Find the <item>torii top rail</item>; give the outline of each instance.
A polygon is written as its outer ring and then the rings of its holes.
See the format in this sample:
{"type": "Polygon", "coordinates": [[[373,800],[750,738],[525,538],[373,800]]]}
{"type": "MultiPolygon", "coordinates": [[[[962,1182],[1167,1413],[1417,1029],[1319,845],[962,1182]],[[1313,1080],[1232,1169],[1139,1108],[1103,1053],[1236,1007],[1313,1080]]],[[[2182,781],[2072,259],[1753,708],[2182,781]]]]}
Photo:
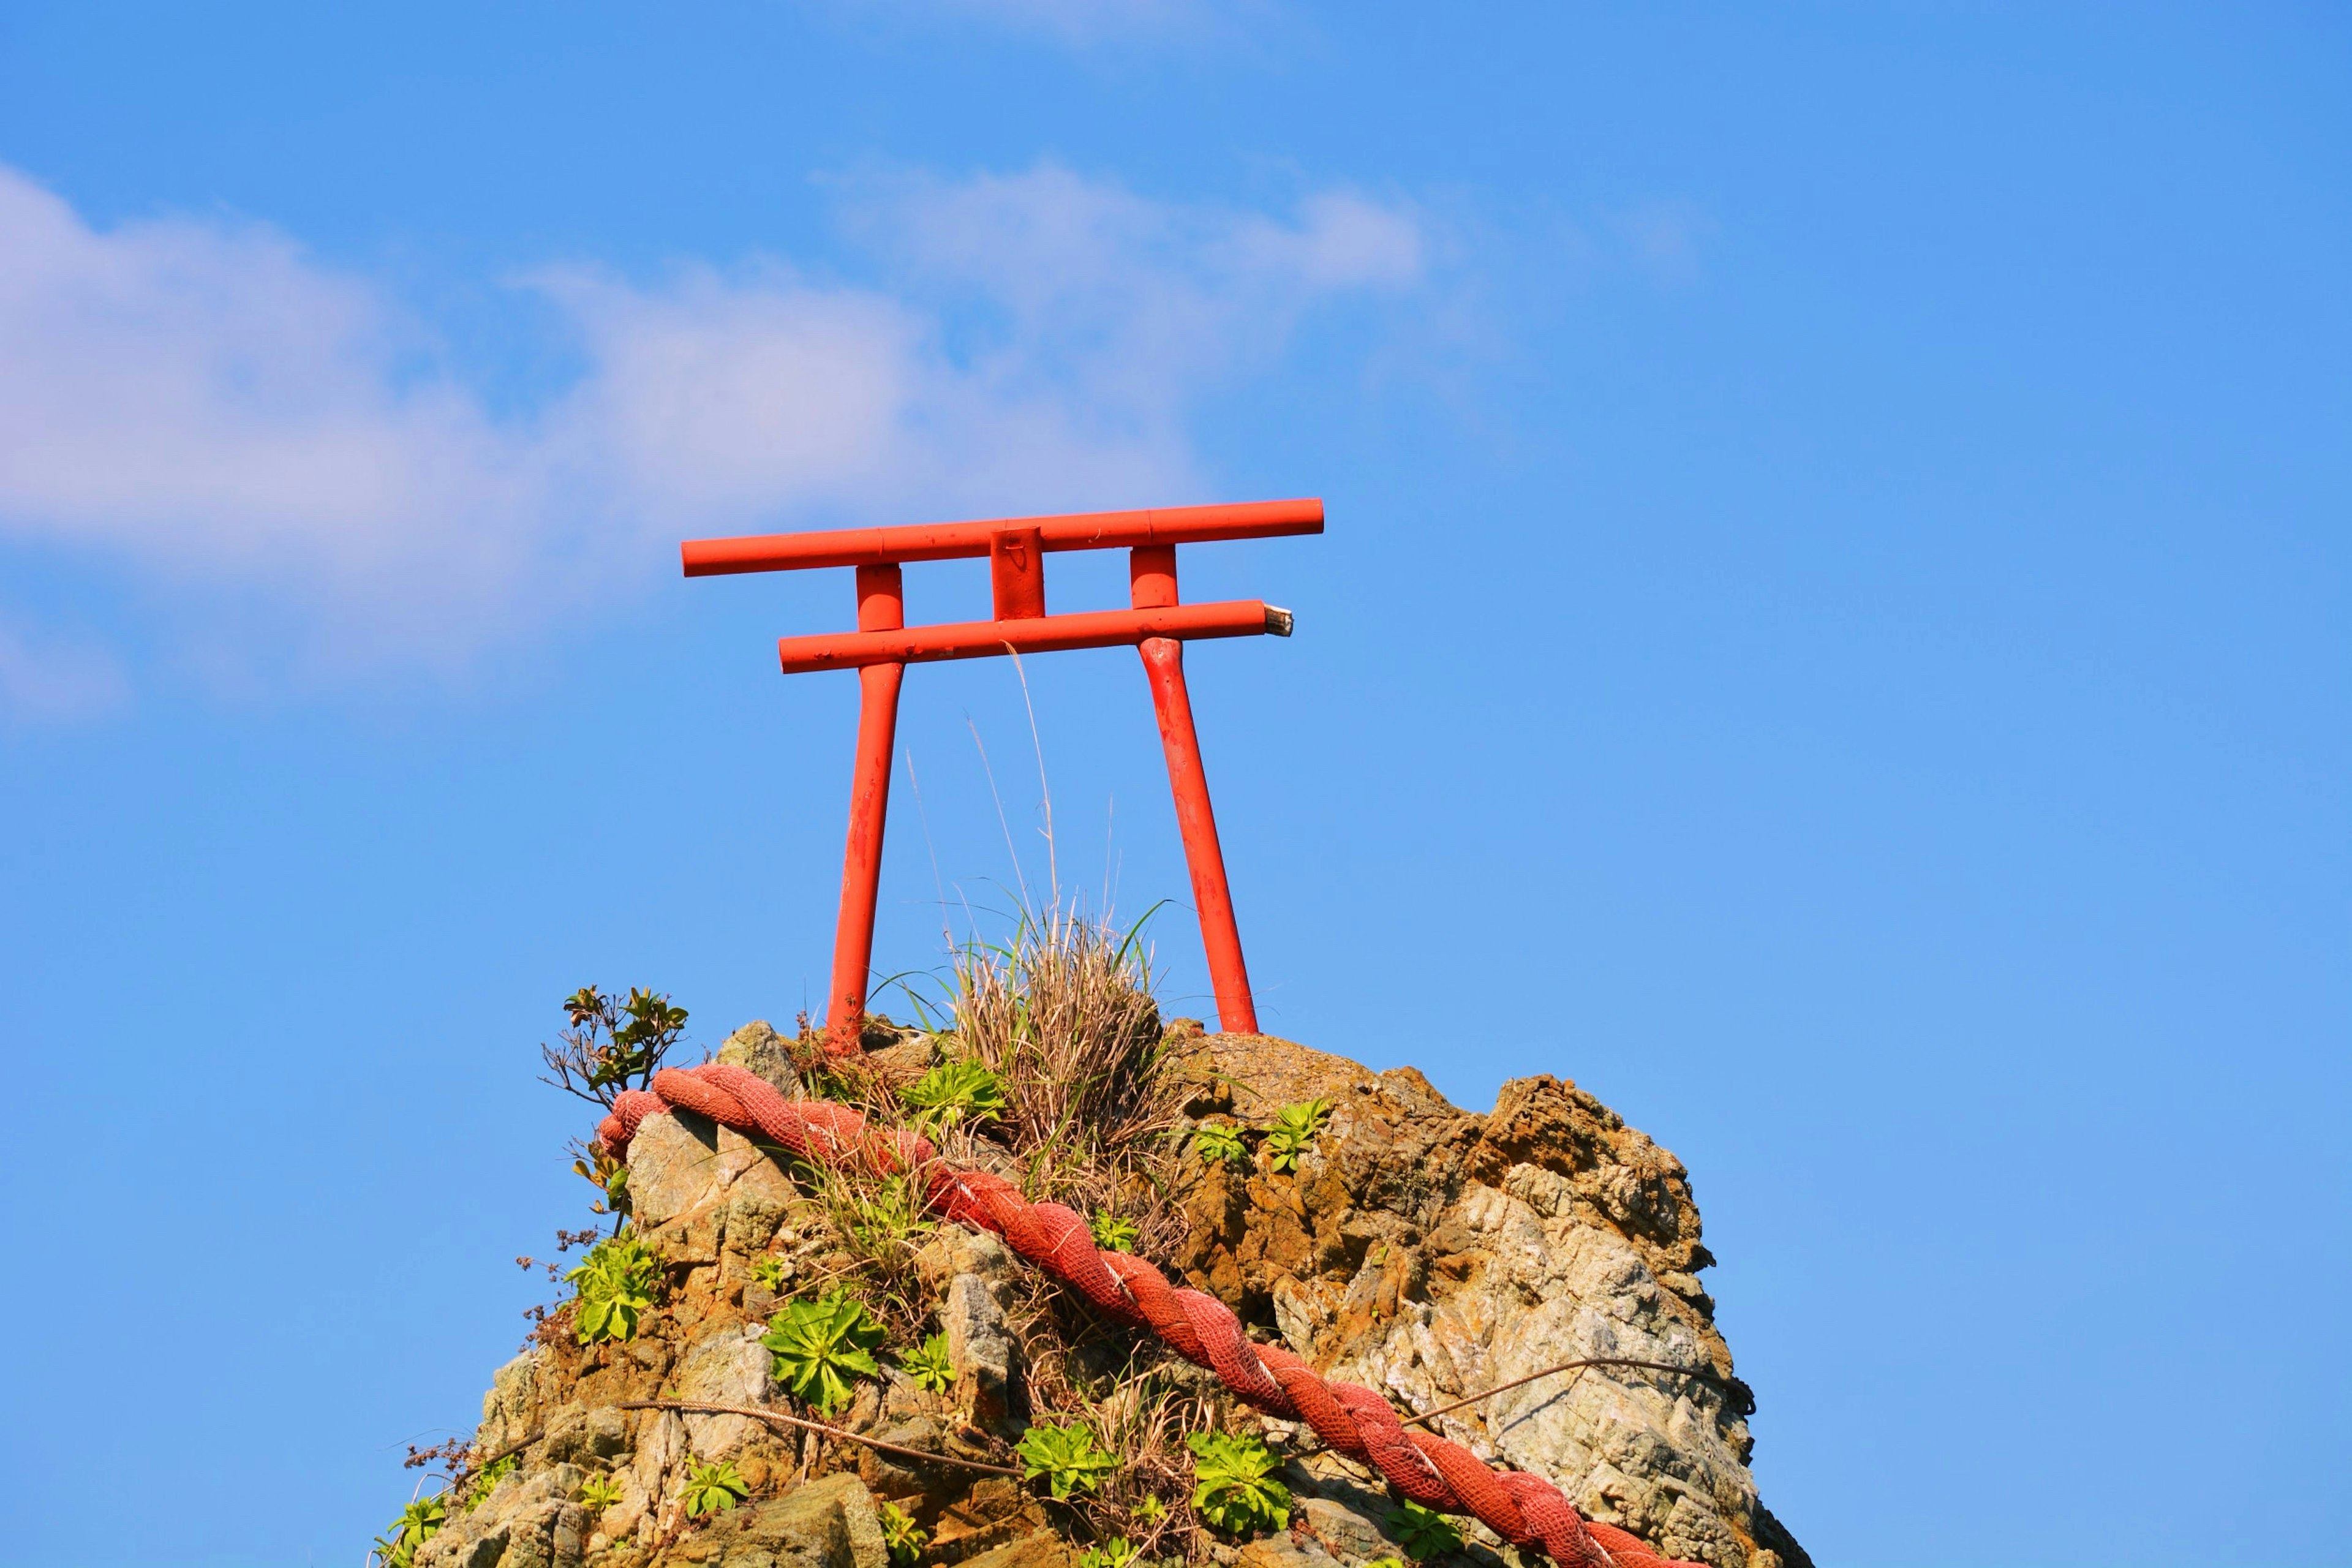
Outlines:
{"type": "Polygon", "coordinates": [[[862,704],[828,1012],[830,1049],[856,1051],[864,1017],[898,696],[906,663],[1132,644],[1138,647],[1152,692],[1222,1029],[1255,1033],[1255,1011],[1182,668],[1182,642],[1197,638],[1291,633],[1291,614],[1253,599],[1187,605],[1179,601],[1175,551],[1178,544],[1322,532],[1323,503],[1303,500],[688,541],[680,547],[687,576],[847,566],[856,568],[857,631],[780,638],[780,661],[784,673],[856,668],[862,685],[862,704]],[[993,620],[908,628],[904,624],[903,563],[985,556],[991,562],[993,620]],[[1130,551],[1130,609],[1047,615],[1042,557],[1051,552],[1110,548],[1130,551]]]}

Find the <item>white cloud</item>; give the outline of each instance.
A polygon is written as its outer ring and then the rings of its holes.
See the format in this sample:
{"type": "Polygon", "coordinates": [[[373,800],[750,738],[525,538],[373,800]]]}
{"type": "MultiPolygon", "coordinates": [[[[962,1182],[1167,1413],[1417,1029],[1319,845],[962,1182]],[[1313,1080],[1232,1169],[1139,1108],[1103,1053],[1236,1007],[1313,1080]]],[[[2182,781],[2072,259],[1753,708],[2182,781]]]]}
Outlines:
{"type": "MultiPolygon", "coordinates": [[[[457,662],[559,606],[662,572],[680,534],[1186,498],[1201,489],[1184,422],[1202,392],[1272,354],[1300,314],[1340,292],[1408,288],[1421,278],[1425,239],[1413,214],[1342,192],[1310,195],[1292,216],[1159,203],[1050,167],[957,182],[899,176],[847,184],[842,196],[890,289],[814,281],[783,265],[683,266],[651,286],[568,265],[524,281],[558,304],[585,346],[584,374],[525,416],[494,418],[476,392],[432,364],[429,339],[374,284],[323,266],[270,229],[173,218],[95,229],[55,195],[0,166],[0,536],[127,566],[182,605],[266,604],[300,627],[313,669],[457,662]]],[[[219,608],[195,636],[217,641],[247,613],[219,608]]]]}

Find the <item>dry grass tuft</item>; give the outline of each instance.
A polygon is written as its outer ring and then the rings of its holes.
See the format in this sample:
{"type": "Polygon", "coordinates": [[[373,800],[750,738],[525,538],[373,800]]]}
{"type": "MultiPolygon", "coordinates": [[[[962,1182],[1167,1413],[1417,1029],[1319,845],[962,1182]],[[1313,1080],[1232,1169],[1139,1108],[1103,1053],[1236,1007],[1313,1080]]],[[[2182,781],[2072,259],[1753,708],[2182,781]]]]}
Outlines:
{"type": "Polygon", "coordinates": [[[956,956],[952,1049],[997,1073],[1012,1103],[1001,1133],[1022,1173],[1025,1195],[1128,1219],[1137,1226],[1144,1251],[1170,1243],[1171,1136],[1179,1124],[1186,1094],[1162,1058],[1160,1016],[1139,938],[1074,911],[1055,910],[1043,917],[1025,915],[1009,945],[970,944],[956,956]]]}

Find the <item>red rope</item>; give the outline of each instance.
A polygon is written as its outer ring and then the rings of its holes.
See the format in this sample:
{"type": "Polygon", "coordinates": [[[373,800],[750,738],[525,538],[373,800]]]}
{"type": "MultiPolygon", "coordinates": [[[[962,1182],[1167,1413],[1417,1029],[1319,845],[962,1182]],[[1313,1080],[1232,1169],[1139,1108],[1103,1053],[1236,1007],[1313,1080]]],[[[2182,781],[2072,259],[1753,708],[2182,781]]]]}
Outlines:
{"type": "Polygon", "coordinates": [[[656,1073],[650,1091],[624,1091],[598,1130],[603,1142],[619,1157],[645,1117],[677,1106],[782,1146],[805,1160],[864,1165],[878,1173],[922,1172],[929,1205],[950,1219],[996,1233],[1018,1254],[1085,1296],[1099,1311],[1152,1332],[1190,1362],[1211,1368],[1238,1398],[1279,1419],[1306,1423],[1327,1446],[1376,1469],[1398,1493],[1433,1510],[1474,1515],[1515,1546],[1539,1548],[1565,1568],[1703,1568],[1669,1563],[1623,1530],[1582,1519],[1554,1484],[1531,1473],[1494,1470],[1465,1447],[1427,1432],[1405,1429],[1386,1400],[1368,1387],[1324,1379],[1285,1346],[1250,1342],[1234,1312],[1213,1296],[1174,1285],[1144,1258],[1098,1249],[1083,1217],[1062,1205],[1027,1203],[1013,1183],[984,1171],[954,1171],[938,1160],[930,1142],[910,1131],[868,1131],[862,1113],[829,1101],[790,1100],[747,1069],[715,1063],[656,1073]]]}

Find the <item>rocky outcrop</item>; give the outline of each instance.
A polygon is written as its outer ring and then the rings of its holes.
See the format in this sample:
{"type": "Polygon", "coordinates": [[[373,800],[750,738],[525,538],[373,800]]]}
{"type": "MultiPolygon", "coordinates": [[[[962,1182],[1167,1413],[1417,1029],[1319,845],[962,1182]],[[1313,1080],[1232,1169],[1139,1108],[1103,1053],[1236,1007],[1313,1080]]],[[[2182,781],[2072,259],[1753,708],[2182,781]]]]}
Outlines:
{"type": "MultiPolygon", "coordinates": [[[[1571,1359],[1649,1362],[1553,1373],[1436,1418],[1433,1427],[1487,1458],[1552,1479],[1587,1515],[1633,1530],[1663,1552],[1727,1568],[1811,1568],[1806,1555],[1762,1507],[1749,1467],[1752,1409],[1698,1276],[1711,1262],[1682,1163],[1572,1083],[1544,1076],[1508,1083],[1489,1114],[1461,1111],[1409,1068],[1381,1073],[1270,1037],[1202,1037],[1178,1025],[1168,1037],[1174,1069],[1187,1075],[1192,1121],[1257,1126],[1287,1103],[1326,1100],[1329,1120],[1290,1171],[1266,1158],[1186,1172],[1188,1236],[1169,1263],[1325,1372],[1382,1390],[1402,1412],[1428,1412],[1571,1359]]],[[[666,1299],[633,1341],[586,1347],[554,1331],[497,1374],[485,1398],[476,1455],[517,1451],[520,1467],[417,1552],[416,1568],[887,1568],[879,1505],[904,1508],[929,1532],[924,1568],[1076,1568],[1059,1515],[1016,1481],[875,1448],[824,1444],[749,1416],[622,1407],[645,1399],[782,1408],[760,1335],[777,1294],[751,1273],[758,1260],[789,1296],[836,1269],[820,1205],[751,1141],[686,1112],[645,1120],[627,1157],[635,1221],[668,1268],[666,1299]],[[718,1460],[733,1466],[749,1494],[737,1509],[697,1521],[685,1515],[687,1476],[718,1460]],[[580,1500],[591,1476],[599,1476],[593,1513],[580,1500]]],[[[953,1368],[953,1391],[929,1394],[887,1364],[837,1420],[851,1430],[918,1453],[1002,1460],[1024,1425],[1023,1311],[1035,1312],[1035,1279],[995,1237],[943,1226],[916,1254],[914,1270],[953,1368]]],[[[1385,1490],[1296,1432],[1286,1477],[1297,1495],[1288,1531],[1207,1552],[1221,1563],[1265,1568],[1351,1568],[1402,1552],[1385,1490]]],[[[785,1043],[762,1023],[737,1032],[720,1056],[803,1093],[785,1043]]],[[[876,1040],[894,1078],[919,1070],[936,1053],[929,1039],[876,1040]]],[[[1501,1568],[1500,1542],[1471,1526],[1470,1558],[1501,1568]]]]}
{"type": "Polygon", "coordinates": [[[1325,1130],[1288,1177],[1258,1166],[1219,1170],[1193,1194],[1184,1268],[1194,1282],[1276,1333],[1320,1371],[1384,1391],[1402,1409],[1425,1412],[1569,1361],[1615,1357],[1689,1370],[1599,1365],[1542,1378],[1436,1420],[1433,1428],[1489,1459],[1552,1479],[1586,1516],[1633,1530],[1665,1554],[1731,1568],[1795,1568],[1810,1560],[1762,1506],[1748,1466],[1752,1394],[1738,1379],[1698,1272],[1711,1264],[1683,1164],[1574,1084],[1546,1076],[1507,1083],[1491,1114],[1462,1112],[1410,1068],[1375,1074],[1353,1062],[1267,1037],[1209,1036],[1190,1047],[1186,1066],[1201,1086],[1192,1110],[1203,1120],[1264,1121],[1283,1104],[1321,1099],[1332,1106],[1325,1130]]]}

